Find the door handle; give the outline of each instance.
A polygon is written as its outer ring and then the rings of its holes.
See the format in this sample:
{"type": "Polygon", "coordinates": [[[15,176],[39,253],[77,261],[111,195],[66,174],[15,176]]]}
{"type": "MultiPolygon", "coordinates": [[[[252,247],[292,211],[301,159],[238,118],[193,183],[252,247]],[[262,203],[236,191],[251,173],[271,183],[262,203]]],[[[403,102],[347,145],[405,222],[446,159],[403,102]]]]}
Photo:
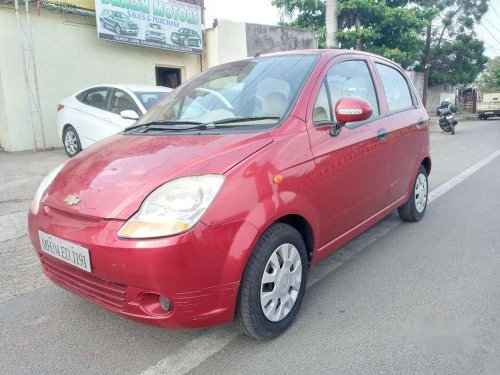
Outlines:
{"type": "Polygon", "coordinates": [[[422,117],[421,117],[418,122],[417,126],[418,128],[422,128],[426,126],[427,121],[429,121],[429,119],[425,119],[422,117]]]}
{"type": "Polygon", "coordinates": [[[378,138],[380,141],[384,141],[387,137],[388,133],[386,129],[384,128],[380,128],[379,130],[378,128],[377,134],[378,138]]]}

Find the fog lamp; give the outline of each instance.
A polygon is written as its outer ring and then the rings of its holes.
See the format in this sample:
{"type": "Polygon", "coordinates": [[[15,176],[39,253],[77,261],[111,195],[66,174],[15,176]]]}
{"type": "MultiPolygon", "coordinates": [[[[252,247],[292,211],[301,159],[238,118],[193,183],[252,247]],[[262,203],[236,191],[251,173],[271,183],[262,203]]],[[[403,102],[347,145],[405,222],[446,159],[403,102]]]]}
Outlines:
{"type": "Polygon", "coordinates": [[[162,309],[166,310],[164,311],[168,311],[172,310],[172,304],[170,300],[167,297],[163,296],[159,296],[159,303],[162,309]]]}

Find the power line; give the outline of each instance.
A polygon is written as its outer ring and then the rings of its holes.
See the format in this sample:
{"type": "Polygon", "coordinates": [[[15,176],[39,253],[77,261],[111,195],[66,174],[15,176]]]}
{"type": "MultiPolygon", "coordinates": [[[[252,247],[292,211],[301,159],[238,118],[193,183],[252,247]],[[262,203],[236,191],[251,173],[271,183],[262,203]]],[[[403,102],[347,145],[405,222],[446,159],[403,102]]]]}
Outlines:
{"type": "Polygon", "coordinates": [[[497,16],[498,17],[500,17],[499,13],[498,13],[491,3],[489,5],[494,12],[497,16]]]}
{"type": "Polygon", "coordinates": [[[491,32],[484,24],[480,23],[478,24],[484,27],[483,28],[492,36],[492,37],[500,46],[500,42],[491,32]]]}
{"type": "Polygon", "coordinates": [[[486,18],[483,18],[484,20],[488,22],[488,24],[490,24],[496,31],[500,33],[500,30],[498,29],[497,28],[491,21],[486,18]]]}

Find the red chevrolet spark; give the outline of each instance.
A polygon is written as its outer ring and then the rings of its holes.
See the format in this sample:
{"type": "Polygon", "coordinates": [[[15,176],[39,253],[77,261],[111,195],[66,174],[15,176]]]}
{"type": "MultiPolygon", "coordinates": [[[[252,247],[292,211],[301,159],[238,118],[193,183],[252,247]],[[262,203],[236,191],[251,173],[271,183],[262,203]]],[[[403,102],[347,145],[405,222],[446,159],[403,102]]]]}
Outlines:
{"type": "Polygon", "coordinates": [[[309,268],[396,209],[403,220],[416,222],[423,218],[426,208],[430,168],[428,116],[404,70],[385,58],[353,51],[314,51],[308,50],[267,55],[221,65],[199,74],[174,91],[133,126],[90,147],[49,174],[41,184],[32,203],[29,216],[29,234],[47,276],[58,285],[124,317],[155,326],[177,328],[205,327],[234,321],[244,333],[257,338],[273,338],[287,329],[296,317],[304,295],[309,268]]]}

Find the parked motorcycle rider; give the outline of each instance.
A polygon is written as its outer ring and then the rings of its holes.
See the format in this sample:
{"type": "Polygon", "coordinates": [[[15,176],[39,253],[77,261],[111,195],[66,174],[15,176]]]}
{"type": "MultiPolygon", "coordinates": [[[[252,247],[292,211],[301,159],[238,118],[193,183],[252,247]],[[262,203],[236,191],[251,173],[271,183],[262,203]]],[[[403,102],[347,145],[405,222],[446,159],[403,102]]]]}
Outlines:
{"type": "Polygon", "coordinates": [[[439,125],[444,132],[450,132],[453,136],[455,133],[455,126],[457,125],[457,121],[455,120],[454,115],[449,107],[450,103],[449,99],[445,99],[447,100],[442,101],[440,106],[437,109],[437,113],[439,117],[440,115],[439,121],[439,125]]]}

